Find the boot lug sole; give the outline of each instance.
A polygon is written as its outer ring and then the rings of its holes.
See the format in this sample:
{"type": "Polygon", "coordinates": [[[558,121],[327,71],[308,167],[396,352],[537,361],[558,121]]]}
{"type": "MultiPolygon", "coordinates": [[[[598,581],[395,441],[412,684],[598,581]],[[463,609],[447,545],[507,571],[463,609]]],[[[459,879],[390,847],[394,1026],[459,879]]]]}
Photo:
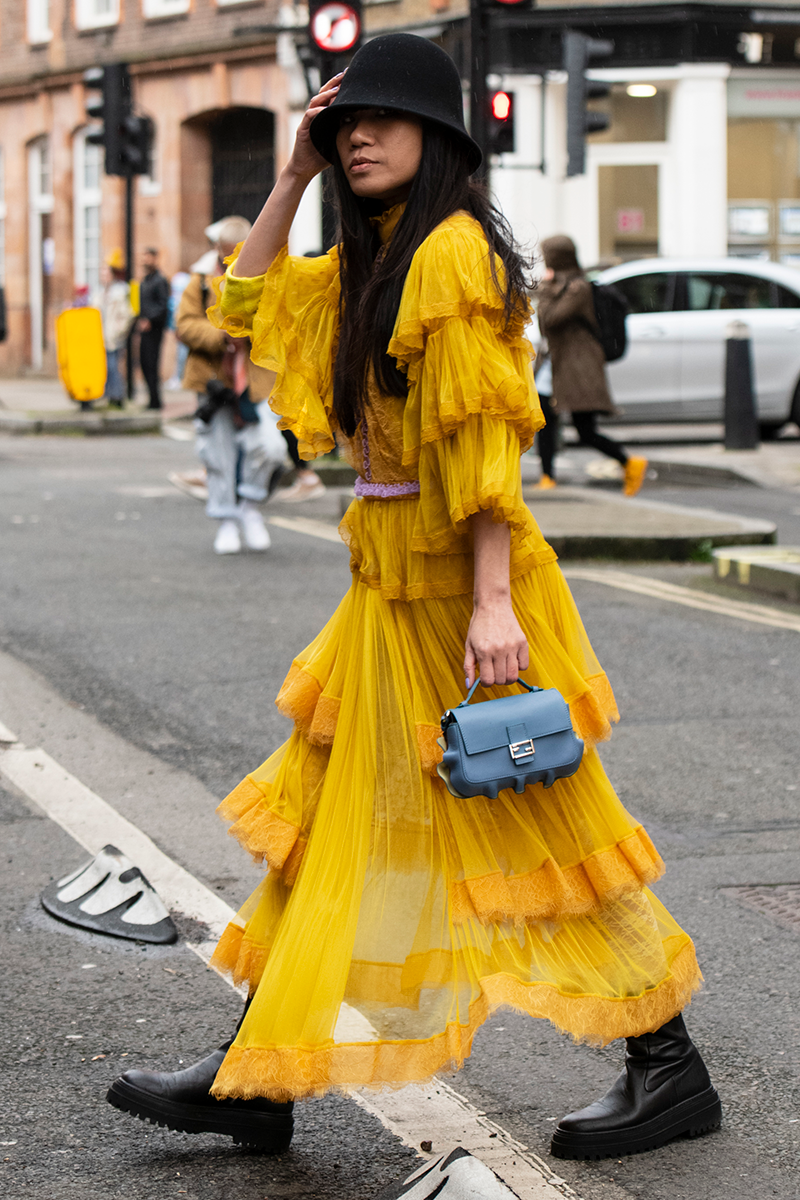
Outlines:
{"type": "Polygon", "coordinates": [[[636,1126],[620,1131],[588,1133],[555,1130],[549,1150],[553,1156],[560,1159],[593,1160],[645,1152],[656,1149],[681,1136],[699,1137],[720,1127],[723,1109],[715,1090],[712,1086],[704,1092],[676,1106],[667,1113],[636,1126]]]}
{"type": "Polygon", "coordinates": [[[170,1130],[190,1134],[211,1133],[227,1136],[245,1149],[274,1154],[285,1152],[291,1143],[293,1131],[293,1117],[278,1114],[262,1113],[258,1114],[233,1108],[211,1111],[203,1105],[188,1105],[151,1095],[117,1079],[105,1097],[112,1106],[139,1119],[170,1130]]]}

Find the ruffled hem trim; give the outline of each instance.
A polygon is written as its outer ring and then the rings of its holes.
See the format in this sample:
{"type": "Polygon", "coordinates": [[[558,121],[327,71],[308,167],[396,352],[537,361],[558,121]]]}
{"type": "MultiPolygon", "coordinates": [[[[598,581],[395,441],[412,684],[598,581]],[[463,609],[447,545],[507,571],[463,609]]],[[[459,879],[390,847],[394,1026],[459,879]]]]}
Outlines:
{"type": "Polygon", "coordinates": [[[331,1042],[321,1046],[230,1047],[211,1091],[218,1099],[265,1097],[280,1102],[319,1096],[330,1090],[346,1091],[358,1087],[377,1089],[402,1087],[413,1082],[424,1083],[440,1072],[458,1070],[470,1053],[476,1032],[495,1010],[506,1007],[548,1021],[577,1041],[601,1047],[618,1038],[638,1036],[661,1027],[684,1008],[703,982],[692,942],[686,937],[674,951],[665,980],[635,997],[608,997],[565,994],[548,983],[527,984],[508,974],[499,973],[481,978],[481,995],[470,1005],[468,1024],[450,1023],[442,1033],[430,1039],[336,1044],[331,1042]]]}
{"type": "MultiPolygon", "coordinates": [[[[452,577],[446,580],[405,583],[399,581],[385,582],[380,574],[368,574],[362,570],[356,557],[351,556],[351,570],[361,584],[380,592],[383,599],[407,601],[430,599],[440,599],[472,593],[474,589],[474,569],[471,562],[463,574],[454,571],[452,577]]],[[[536,568],[557,561],[557,555],[549,547],[543,551],[534,551],[511,563],[510,576],[512,580],[527,574],[536,568]]],[[[452,544],[447,548],[439,552],[443,555],[453,553],[452,544]]]]}
{"type": "MultiPolygon", "coordinates": [[[[337,341],[339,273],[335,250],[330,265],[332,280],[315,296],[308,298],[307,305],[316,308],[316,320],[307,313],[302,320],[290,311],[286,299],[287,272],[289,261],[288,248],[284,245],[263,277],[263,289],[250,334],[252,343],[251,358],[259,365],[276,372],[277,380],[269,398],[270,406],[279,417],[279,428],[292,430],[298,438],[300,455],[306,460],[334,450],[335,442],[330,423],[332,401],[330,367],[335,358],[337,341]],[[315,337],[324,320],[327,330],[323,355],[315,337]],[[309,338],[309,329],[314,337],[314,354],[310,357],[305,351],[303,342],[309,338]],[[264,333],[265,322],[259,315],[268,313],[268,322],[264,333]]],[[[223,313],[222,283],[225,277],[212,283],[217,303],[209,309],[209,317],[213,324],[237,337],[249,332],[240,315],[223,313]]],[[[227,261],[234,268],[239,247],[227,261]]]]}
{"type": "Polygon", "coordinates": [[[334,739],[341,702],[340,698],[326,694],[318,680],[305,668],[294,661],[276,698],[276,705],[282,714],[292,719],[310,743],[321,746],[330,746],[334,739]]]}
{"type": "MultiPolygon", "coordinates": [[[[286,821],[269,808],[269,799],[272,788],[270,784],[258,784],[248,776],[221,802],[216,811],[221,818],[233,822],[228,831],[257,862],[266,862],[271,869],[283,873],[284,881],[290,883],[285,870],[296,857],[297,845],[300,831],[299,827],[286,821]]],[[[292,864],[295,878],[299,865],[299,860],[296,865],[292,864]]]]}
{"type": "MultiPolygon", "coordinates": [[[[418,466],[422,446],[449,438],[462,429],[469,417],[479,415],[507,422],[514,430],[519,440],[521,455],[532,446],[535,432],[544,425],[544,418],[537,400],[534,408],[532,402],[531,389],[525,378],[509,365],[507,377],[496,382],[491,396],[480,390],[459,397],[459,404],[448,411],[441,402],[438,409],[430,411],[427,422],[414,434],[407,424],[402,461],[404,469],[413,470],[418,466]]],[[[412,371],[408,376],[413,386],[414,380],[412,371]]]]}
{"type": "Polygon", "coordinates": [[[645,830],[639,825],[632,835],[612,846],[599,850],[578,864],[562,868],[551,858],[534,872],[508,877],[499,872],[472,879],[451,881],[449,885],[450,911],[454,925],[476,920],[485,925],[508,921],[519,924],[536,921],[557,921],[596,912],[603,905],[657,881],[665,870],[664,864],[645,830]]]}

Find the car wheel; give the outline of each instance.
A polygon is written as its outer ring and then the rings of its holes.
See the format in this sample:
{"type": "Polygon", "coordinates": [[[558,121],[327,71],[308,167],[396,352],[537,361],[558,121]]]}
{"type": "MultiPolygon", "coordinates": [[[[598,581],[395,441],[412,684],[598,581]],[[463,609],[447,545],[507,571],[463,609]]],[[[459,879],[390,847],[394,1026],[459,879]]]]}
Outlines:
{"type": "Polygon", "coordinates": [[[759,422],[759,437],[762,442],[768,442],[776,440],[786,422],[759,422]]]}

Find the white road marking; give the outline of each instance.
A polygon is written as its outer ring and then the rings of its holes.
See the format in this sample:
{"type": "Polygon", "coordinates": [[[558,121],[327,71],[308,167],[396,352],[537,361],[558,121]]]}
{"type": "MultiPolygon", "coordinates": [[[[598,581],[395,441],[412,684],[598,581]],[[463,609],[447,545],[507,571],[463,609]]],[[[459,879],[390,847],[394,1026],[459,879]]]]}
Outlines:
{"type": "Polygon", "coordinates": [[[800,617],[771,607],[715,596],[664,581],[620,571],[602,568],[578,568],[564,567],[563,572],[567,579],[581,579],[654,598],[753,623],[800,632],[800,617]]]}
{"type": "Polygon", "coordinates": [[[163,421],[161,431],[163,436],[176,441],[193,441],[196,436],[195,432],[192,428],[166,422],[163,421]]]}
{"type": "MultiPolygon", "coordinates": [[[[207,924],[211,935],[206,941],[186,945],[207,963],[218,939],[234,912],[223,900],[165,854],[142,831],[40,749],[29,749],[19,743],[1,723],[0,733],[10,734],[8,739],[0,738],[0,772],[94,857],[110,841],[132,859],[156,889],[167,907],[207,924]]],[[[492,1169],[522,1200],[556,1200],[565,1196],[576,1199],[575,1193],[538,1158],[443,1082],[438,1081],[426,1086],[409,1086],[395,1093],[349,1093],[355,1102],[378,1118],[387,1129],[420,1154],[420,1141],[431,1140],[436,1154],[460,1144],[492,1169]]],[[[370,1040],[378,1035],[357,1011],[343,1004],[334,1040],[370,1040]]]]}
{"type": "Polygon", "coordinates": [[[15,743],[18,741],[17,737],[0,721],[0,745],[4,744],[7,745],[15,743]]]}
{"type": "Polygon", "coordinates": [[[545,1162],[490,1119],[446,1083],[436,1079],[429,1085],[409,1085],[399,1091],[376,1095],[367,1092],[351,1093],[355,1102],[378,1118],[384,1126],[405,1144],[419,1153],[421,1141],[431,1141],[433,1150],[426,1157],[433,1158],[457,1145],[462,1146],[488,1166],[523,1200],[554,1200],[555,1195],[577,1199],[576,1194],[545,1162]]]}
{"type": "Polygon", "coordinates": [[[326,540],[344,546],[336,527],[312,518],[298,517],[269,516],[267,519],[269,524],[292,531],[326,540]]]}

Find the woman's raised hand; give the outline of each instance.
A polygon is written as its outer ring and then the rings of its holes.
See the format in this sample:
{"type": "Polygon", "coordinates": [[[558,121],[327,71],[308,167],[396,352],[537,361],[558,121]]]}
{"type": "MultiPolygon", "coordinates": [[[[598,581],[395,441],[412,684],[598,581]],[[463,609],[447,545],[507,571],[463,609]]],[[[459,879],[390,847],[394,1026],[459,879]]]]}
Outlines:
{"type": "Polygon", "coordinates": [[[298,177],[309,180],[331,164],[315,149],[310,137],[310,127],[314,118],[330,104],[337,94],[343,77],[343,71],[323,85],[318,93],[311,100],[296,133],[295,144],[287,166],[298,177]]]}

